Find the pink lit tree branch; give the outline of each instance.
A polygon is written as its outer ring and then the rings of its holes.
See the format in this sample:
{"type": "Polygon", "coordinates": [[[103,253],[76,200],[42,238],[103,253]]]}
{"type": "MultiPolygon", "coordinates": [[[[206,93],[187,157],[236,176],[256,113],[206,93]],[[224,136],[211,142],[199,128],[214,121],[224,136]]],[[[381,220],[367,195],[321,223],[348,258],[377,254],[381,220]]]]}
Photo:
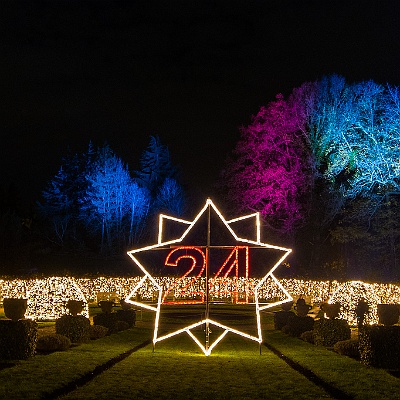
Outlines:
{"type": "Polygon", "coordinates": [[[275,230],[281,232],[291,232],[304,222],[307,211],[307,197],[312,186],[311,157],[305,134],[307,111],[301,109],[301,105],[297,104],[294,97],[285,102],[283,95],[278,95],[276,101],[269,103],[267,107],[262,107],[256,116],[254,116],[250,125],[241,129],[241,138],[234,151],[234,158],[223,173],[223,177],[231,198],[241,211],[248,210],[255,210],[260,212],[265,223],[275,230]]]}

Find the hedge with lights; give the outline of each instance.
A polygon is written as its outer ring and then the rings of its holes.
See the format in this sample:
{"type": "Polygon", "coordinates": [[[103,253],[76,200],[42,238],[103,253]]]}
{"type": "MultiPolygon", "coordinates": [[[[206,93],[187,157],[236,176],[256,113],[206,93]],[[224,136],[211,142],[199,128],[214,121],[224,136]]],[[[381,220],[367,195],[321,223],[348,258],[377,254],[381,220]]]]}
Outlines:
{"type": "Polygon", "coordinates": [[[400,369],[400,326],[364,326],[359,333],[359,342],[360,358],[362,363],[375,367],[389,369],[400,369]]]}
{"type": "MultiPolygon", "coordinates": [[[[35,279],[25,280],[21,279],[7,280],[0,280],[0,301],[5,297],[29,298],[26,317],[34,320],[57,319],[68,312],[66,305],[69,299],[85,300],[85,306],[82,315],[88,316],[88,302],[97,302],[97,293],[115,292],[118,298],[123,299],[127,297],[131,291],[140,281],[140,277],[117,277],[75,278],[50,277],[45,279],[35,279]]],[[[356,326],[356,321],[354,311],[358,301],[362,296],[370,302],[371,311],[368,317],[367,324],[378,324],[377,304],[381,303],[390,304],[400,304],[400,286],[394,284],[366,283],[358,281],[345,282],[341,283],[337,281],[318,281],[295,279],[278,279],[294,299],[301,296],[309,298],[310,304],[339,301],[342,305],[341,318],[347,320],[351,326],[356,326]]],[[[240,284],[232,282],[232,278],[215,279],[213,284],[216,289],[212,294],[214,301],[229,301],[230,297],[229,292],[234,287],[240,297],[248,296],[250,300],[254,297],[254,289],[260,280],[256,278],[240,278],[247,281],[240,284]]],[[[276,298],[280,298],[282,294],[273,280],[266,280],[260,289],[260,295],[266,302],[276,298]]],[[[140,287],[137,294],[143,301],[154,302],[157,298],[154,285],[149,281],[140,287]]],[[[174,285],[177,277],[157,277],[156,279],[160,286],[165,290],[174,285]]],[[[197,284],[201,286],[205,284],[199,279],[197,284]]]]}

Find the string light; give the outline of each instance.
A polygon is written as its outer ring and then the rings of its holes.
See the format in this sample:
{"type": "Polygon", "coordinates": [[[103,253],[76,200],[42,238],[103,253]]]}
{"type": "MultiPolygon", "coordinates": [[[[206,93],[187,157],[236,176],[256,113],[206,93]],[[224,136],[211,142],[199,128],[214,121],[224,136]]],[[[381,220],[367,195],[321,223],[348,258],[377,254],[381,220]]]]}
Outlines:
{"type": "MultiPolygon", "coordinates": [[[[303,280],[295,279],[278,279],[279,283],[285,288],[292,298],[304,297],[312,304],[319,304],[327,301],[331,302],[340,301],[344,306],[349,300],[353,303],[346,313],[341,313],[341,317],[353,325],[355,324],[355,315],[351,313],[359,299],[357,293],[365,293],[361,288],[366,284],[370,305],[374,310],[377,304],[400,304],[400,287],[394,284],[366,283],[359,281],[348,282],[303,280]]],[[[121,299],[125,298],[133,291],[141,302],[141,306],[153,311],[157,310],[156,305],[158,296],[157,287],[146,277],[111,277],[75,278],[74,282],[79,288],[83,297],[88,302],[96,303],[97,293],[114,292],[121,299]]],[[[237,290],[238,299],[244,299],[248,296],[248,303],[255,303],[254,294],[255,288],[261,280],[257,278],[233,277],[211,277],[209,283],[211,300],[217,302],[234,302],[237,290]]],[[[63,282],[60,277],[51,277],[46,279],[17,279],[9,280],[0,278],[0,300],[5,297],[28,298],[32,297],[31,288],[50,287],[49,282],[53,281],[53,285],[63,282]]],[[[273,299],[281,301],[287,298],[271,276],[258,287],[258,296],[260,303],[269,301],[273,299]]],[[[174,287],[179,278],[165,276],[154,278],[164,293],[174,287]]],[[[201,278],[192,283],[190,291],[197,292],[205,289],[205,278],[201,278]]],[[[377,318],[375,312],[368,319],[368,323],[377,323],[377,318]]],[[[189,285],[191,278],[187,278],[182,281],[182,286],[189,285]]],[[[62,303],[68,301],[71,295],[67,294],[63,297],[62,303]]],[[[35,311],[33,319],[39,318],[40,313],[35,311]]],[[[58,315],[67,309],[62,308],[60,312],[53,314],[58,315]]],[[[51,319],[52,313],[47,313],[47,319],[51,319]]],[[[189,292],[181,298],[190,297],[189,292]]],[[[80,294],[75,298],[80,300],[80,294]]],[[[51,301],[46,299],[45,304],[51,301]]]]}
{"type": "Polygon", "coordinates": [[[350,281],[339,286],[329,299],[329,303],[339,302],[341,305],[341,309],[339,317],[348,321],[349,324],[354,326],[357,325],[357,320],[355,310],[357,305],[360,300],[365,300],[369,306],[369,310],[365,317],[365,324],[374,324],[378,323],[377,306],[381,301],[381,299],[378,295],[373,285],[359,281],[350,281]]]}
{"type": "Polygon", "coordinates": [[[25,318],[37,320],[55,320],[68,312],[67,304],[68,300],[79,300],[85,303],[80,315],[89,317],[88,305],[80,287],[72,277],[50,277],[52,278],[29,280],[18,280],[2,281],[2,288],[1,292],[3,297],[26,298],[28,299],[25,318]]]}

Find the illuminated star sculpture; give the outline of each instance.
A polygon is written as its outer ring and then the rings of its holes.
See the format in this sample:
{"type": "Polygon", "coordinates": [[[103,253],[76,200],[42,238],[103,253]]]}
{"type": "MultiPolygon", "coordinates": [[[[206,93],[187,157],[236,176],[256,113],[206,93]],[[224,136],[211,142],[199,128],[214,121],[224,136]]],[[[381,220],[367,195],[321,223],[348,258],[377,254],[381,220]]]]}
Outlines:
{"type": "MultiPolygon", "coordinates": [[[[129,303],[156,312],[153,338],[153,347],[158,342],[178,334],[187,333],[206,355],[210,355],[213,349],[228,332],[240,335],[262,344],[261,316],[260,311],[293,300],[289,294],[273,274],[278,267],[290,253],[290,249],[263,243],[260,239],[260,229],[259,214],[255,213],[226,221],[210,198],[192,222],[161,214],[159,220],[158,243],[129,251],[129,255],[144,275],[125,300],[129,303]],[[210,306],[213,294],[217,293],[218,279],[233,277],[233,282],[248,281],[249,275],[249,253],[255,251],[259,252],[266,249],[278,251],[278,259],[265,275],[259,280],[254,289],[255,323],[255,334],[249,334],[219,321],[224,316],[217,313],[211,318],[210,306]],[[198,320],[184,327],[167,332],[160,322],[162,307],[170,309],[175,304],[205,305],[205,311],[196,316],[198,320]],[[266,279],[272,279],[282,292],[282,300],[273,302],[261,302],[266,296],[261,293],[266,279]],[[180,278],[172,279],[168,287],[161,286],[160,282],[148,269],[165,272],[180,271],[180,278]],[[245,220],[255,222],[255,230],[241,238],[232,228],[241,224],[245,220]],[[141,286],[153,286],[157,296],[157,302],[140,298],[141,286]],[[165,222],[173,224],[181,230],[176,236],[165,228],[165,222]],[[210,333],[214,333],[218,336],[211,344],[210,333]],[[217,230],[217,236],[211,232],[211,226],[217,230]],[[205,339],[199,338],[199,330],[205,339]],[[172,238],[167,238],[168,232],[172,238]]],[[[249,296],[247,290],[243,301],[239,301],[236,288],[231,298],[233,303],[248,303],[249,296]]]]}

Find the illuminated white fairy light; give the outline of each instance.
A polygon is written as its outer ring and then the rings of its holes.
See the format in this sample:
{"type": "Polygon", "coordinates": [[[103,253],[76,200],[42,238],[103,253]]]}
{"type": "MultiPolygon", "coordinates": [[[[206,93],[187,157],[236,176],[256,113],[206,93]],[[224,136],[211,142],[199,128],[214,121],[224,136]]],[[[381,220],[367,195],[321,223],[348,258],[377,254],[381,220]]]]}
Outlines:
{"type": "Polygon", "coordinates": [[[329,303],[339,302],[341,305],[340,318],[347,320],[350,325],[355,326],[357,325],[357,320],[355,310],[357,305],[360,300],[365,300],[369,306],[369,311],[365,316],[365,322],[370,325],[378,323],[377,304],[381,301],[375,290],[373,285],[359,281],[350,281],[340,285],[336,291],[332,295],[329,300],[329,303]]]}
{"type": "MultiPolygon", "coordinates": [[[[132,250],[127,253],[138,267],[143,274],[142,279],[125,299],[128,303],[151,310],[156,312],[153,336],[153,344],[179,334],[186,332],[202,350],[206,356],[211,354],[212,349],[217,345],[228,332],[234,333],[259,343],[262,343],[262,335],[260,311],[267,308],[284,303],[293,299],[280,283],[272,274],[290,253],[290,249],[261,242],[259,217],[258,213],[233,219],[226,221],[221,213],[209,198],[203,207],[192,222],[164,215],[160,216],[159,223],[158,243],[134,250],[132,250]],[[207,318],[198,322],[165,335],[159,336],[160,311],[165,297],[163,294],[165,289],[147,270],[134,254],[151,250],[168,249],[168,246],[176,246],[183,241],[188,234],[193,228],[207,209],[211,209],[216,213],[220,220],[235,240],[240,244],[247,244],[253,247],[278,250],[284,253],[264,277],[257,284],[254,291],[255,310],[257,323],[257,336],[248,334],[228,326],[221,324],[217,321],[207,318]],[[223,333],[209,346],[202,345],[192,332],[192,330],[203,324],[214,325],[224,330],[223,333]],[[274,283],[280,290],[282,300],[265,304],[260,302],[259,295],[260,289],[268,277],[271,277],[274,283]],[[137,293],[144,281],[150,280],[158,292],[158,301],[156,307],[135,299],[137,293]],[[256,240],[241,237],[236,234],[231,225],[247,218],[254,218],[256,227],[256,240]],[[163,224],[166,219],[172,220],[187,226],[182,235],[176,239],[163,241],[163,224]]],[[[191,246],[183,245],[182,248],[190,247],[199,249],[202,246],[191,246]]],[[[195,278],[198,284],[201,281],[199,274],[195,278]]]]}
{"type": "MultiPolygon", "coordinates": [[[[75,278],[75,282],[79,287],[85,299],[89,302],[96,302],[97,294],[101,292],[115,292],[119,299],[127,297],[132,291],[136,292],[137,297],[143,300],[146,308],[152,311],[156,311],[157,307],[150,304],[157,303],[159,289],[146,277],[132,276],[134,277],[111,277],[75,278]]],[[[284,291],[277,285],[275,277],[268,276],[261,284],[259,278],[219,276],[209,279],[211,298],[216,301],[226,301],[237,295],[240,299],[254,298],[254,292],[257,286],[259,302],[261,307],[264,299],[278,298],[280,301],[285,299],[284,291]]],[[[300,296],[308,297],[312,304],[326,302],[340,288],[346,291],[346,282],[330,281],[320,281],[296,279],[278,279],[280,283],[292,297],[296,298],[300,296]]],[[[38,279],[1,279],[0,284],[0,303],[4,297],[28,298],[31,288],[37,284],[38,279]]],[[[394,284],[372,283],[369,288],[373,291],[373,304],[400,304],[400,287],[394,284]]],[[[163,276],[154,278],[164,293],[173,288],[178,278],[163,276]]],[[[205,278],[202,277],[191,285],[193,293],[199,291],[205,287],[205,278]]],[[[340,316],[347,319],[349,323],[354,323],[354,314],[347,313],[340,316]]],[[[182,282],[183,286],[190,283],[191,277],[182,282]]]]}
{"type": "Polygon", "coordinates": [[[88,305],[84,296],[80,288],[72,277],[51,277],[49,278],[36,280],[29,290],[28,305],[25,317],[36,320],[53,320],[59,318],[63,315],[68,314],[67,304],[68,300],[79,300],[84,303],[83,310],[79,314],[88,318],[89,314],[88,305]]]}

